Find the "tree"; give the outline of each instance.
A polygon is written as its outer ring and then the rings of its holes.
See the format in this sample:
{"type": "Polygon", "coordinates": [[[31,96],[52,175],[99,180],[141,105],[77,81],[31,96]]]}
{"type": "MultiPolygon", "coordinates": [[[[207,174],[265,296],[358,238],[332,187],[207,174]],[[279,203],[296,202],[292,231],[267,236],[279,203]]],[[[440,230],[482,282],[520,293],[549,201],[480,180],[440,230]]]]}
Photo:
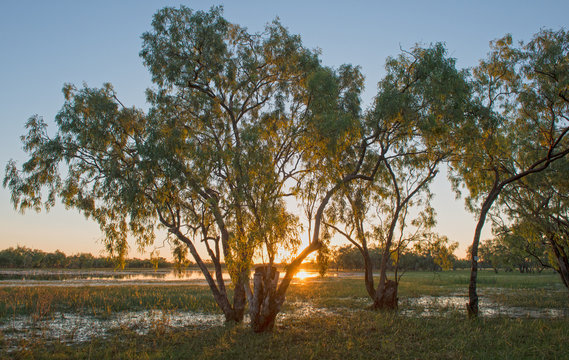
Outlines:
{"type": "Polygon", "coordinates": [[[321,248],[326,240],[325,231],[320,231],[325,210],[331,199],[341,188],[358,179],[370,179],[374,177],[380,164],[366,161],[370,150],[370,140],[364,132],[359,98],[363,85],[363,78],[358,68],[343,64],[339,69],[322,68],[314,72],[308,80],[309,102],[304,129],[300,138],[302,146],[302,179],[298,183],[296,191],[305,208],[309,223],[309,244],[292,258],[287,266],[283,279],[278,284],[279,274],[273,267],[257,268],[254,279],[254,291],[251,302],[253,330],[258,331],[266,331],[274,327],[274,321],[284,302],[286,293],[291,282],[300,265],[307,256],[321,248]]]}
{"type": "Polygon", "coordinates": [[[488,266],[494,269],[494,272],[497,273],[500,268],[506,268],[507,270],[511,269],[511,259],[508,253],[509,252],[508,248],[501,243],[497,238],[493,239],[489,239],[481,242],[479,248],[479,255],[481,267],[488,266]]]}
{"type": "Polygon", "coordinates": [[[508,226],[503,226],[506,239],[515,239],[507,244],[533,259],[544,267],[552,266],[559,274],[564,285],[569,289],[569,206],[567,194],[568,188],[567,172],[569,164],[568,159],[564,158],[551,165],[548,169],[540,173],[529,176],[505,193],[504,200],[506,211],[512,221],[508,226]]]}
{"type": "Polygon", "coordinates": [[[459,122],[468,99],[468,86],[465,80],[465,73],[456,70],[454,60],[447,57],[442,43],[428,48],[415,47],[411,52],[404,53],[398,57],[387,59],[387,75],[379,84],[379,91],[373,107],[366,117],[365,124],[368,129],[370,146],[375,150],[367,161],[376,164],[377,171],[375,176],[347,184],[342,188],[342,198],[338,198],[328,214],[330,222],[326,225],[344,236],[359,250],[364,260],[366,289],[373,302],[373,309],[397,308],[397,271],[394,280],[387,279],[388,262],[393,258],[397,270],[398,258],[412,239],[423,238],[426,231],[434,225],[434,214],[429,205],[430,195],[428,186],[438,172],[438,166],[448,154],[440,145],[449,123],[459,122]],[[372,263],[369,251],[371,241],[376,241],[382,250],[379,284],[375,289],[372,263]],[[408,222],[409,213],[418,212],[417,218],[408,222]],[[336,223],[344,225],[342,230],[336,223]],[[371,226],[371,231],[364,229],[371,226]],[[373,211],[376,224],[372,218],[373,211]]]}
{"type": "Polygon", "coordinates": [[[528,43],[514,46],[510,35],[491,43],[491,51],[487,59],[480,62],[473,72],[472,82],[474,91],[473,105],[466,119],[447,140],[455,154],[451,166],[451,177],[455,190],[460,191],[461,184],[465,185],[469,193],[466,199],[467,207],[478,215],[478,219],[471,249],[471,273],[469,287],[469,301],[467,308],[470,315],[476,316],[478,312],[478,297],[476,289],[480,235],[488,213],[504,189],[527,176],[544,170],[554,162],[566,156],[569,151],[567,140],[569,108],[569,59],[568,52],[569,34],[562,30],[555,32],[543,29],[528,43]]]}
{"type": "Polygon", "coordinates": [[[289,242],[288,232],[294,219],[283,206],[283,196],[287,195],[286,182],[297,173],[299,126],[306,111],[305,84],[310,73],[319,66],[317,56],[302,47],[299,36],[290,35],[278,20],[268,25],[263,33],[250,34],[244,29],[228,22],[221,16],[221,7],[205,12],[182,8],[163,8],[155,14],[152,22],[153,30],[144,34],[141,55],[152,76],[155,88],[148,91],[149,113],[122,105],[110,84],[99,89],[64,86],[65,102],[56,119],[58,130],[54,138],[48,135],[46,123],[38,116],[30,118],[23,141],[30,158],[20,170],[13,161],[8,165],[3,185],[11,188],[13,205],[20,210],[50,208],[57,198],[98,222],[105,235],[107,250],[122,259],[126,254],[128,233],[143,247],[153,244],[157,228],[166,229],[176,255],[182,259],[186,253],[179,247],[186,247],[203,273],[216,301],[228,321],[241,321],[244,314],[250,267],[255,250],[262,243],[276,245],[289,242]],[[224,260],[234,285],[233,304],[229,298],[221,267],[224,260]],[[203,244],[214,266],[212,275],[197,248],[198,241],[203,244]]]}
{"type": "Polygon", "coordinates": [[[458,246],[458,242],[449,242],[449,239],[445,236],[439,236],[435,234],[427,234],[427,237],[424,241],[415,243],[415,251],[433,260],[434,270],[440,269],[441,270],[447,271],[453,268],[453,254],[458,246]]]}

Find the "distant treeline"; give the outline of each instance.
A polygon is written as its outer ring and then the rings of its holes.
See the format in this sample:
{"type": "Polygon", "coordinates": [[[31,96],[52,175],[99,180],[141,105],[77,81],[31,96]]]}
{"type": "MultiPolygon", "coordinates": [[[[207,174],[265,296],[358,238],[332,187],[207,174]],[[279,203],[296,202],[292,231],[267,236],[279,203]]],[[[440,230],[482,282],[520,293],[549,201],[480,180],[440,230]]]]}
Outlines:
{"type": "MultiPolygon", "coordinates": [[[[96,257],[89,253],[82,253],[68,256],[64,253],[58,250],[51,253],[19,246],[15,248],[11,247],[0,251],[0,268],[60,268],[71,269],[94,268],[114,268],[120,264],[116,260],[109,257],[96,257]]],[[[150,259],[140,259],[134,258],[125,260],[125,268],[161,268],[174,267],[174,264],[161,257],[150,259]]]]}
{"type": "MultiPolygon", "coordinates": [[[[331,252],[328,267],[331,270],[364,270],[364,265],[363,258],[357,248],[350,245],[346,245],[335,249],[331,252]]],[[[442,267],[431,254],[423,254],[411,251],[405,251],[399,255],[398,264],[398,269],[402,271],[441,271],[442,267]]],[[[470,260],[459,259],[454,255],[450,255],[451,269],[464,269],[470,267],[470,260]]],[[[369,249],[371,260],[376,270],[381,262],[382,253],[380,249],[376,247],[369,249]]],[[[388,260],[388,270],[392,272],[395,268],[395,262],[392,258],[388,260]]]]}

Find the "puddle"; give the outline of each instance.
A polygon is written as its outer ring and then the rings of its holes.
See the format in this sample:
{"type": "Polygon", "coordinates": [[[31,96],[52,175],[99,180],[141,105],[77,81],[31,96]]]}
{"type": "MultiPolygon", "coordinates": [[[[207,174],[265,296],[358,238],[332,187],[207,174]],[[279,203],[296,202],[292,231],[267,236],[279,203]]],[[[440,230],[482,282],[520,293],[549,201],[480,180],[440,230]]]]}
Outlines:
{"type": "MultiPolygon", "coordinates": [[[[431,296],[425,296],[417,298],[409,298],[401,300],[399,306],[400,310],[400,314],[407,316],[425,317],[444,316],[457,312],[466,315],[466,304],[468,301],[468,296],[452,295],[450,296],[441,296],[437,297],[431,296]]],[[[506,306],[495,303],[484,297],[479,297],[479,311],[481,316],[492,317],[496,317],[501,316],[515,318],[550,318],[569,317],[569,309],[541,308],[531,308],[506,306]]]]}
{"type": "Polygon", "coordinates": [[[84,316],[74,313],[56,313],[48,318],[40,320],[35,320],[30,316],[17,316],[0,324],[0,331],[6,341],[17,342],[24,339],[39,338],[45,341],[60,341],[66,343],[79,343],[87,341],[95,337],[106,337],[115,329],[128,329],[138,334],[143,335],[154,329],[180,328],[189,326],[206,328],[224,325],[224,316],[220,314],[207,314],[191,312],[138,311],[140,312],[118,312],[107,318],[99,318],[91,316],[84,316]]]}
{"type": "MultiPolygon", "coordinates": [[[[209,314],[190,312],[151,310],[153,311],[121,312],[114,313],[108,317],[102,318],[91,316],[85,316],[75,313],[55,313],[50,316],[40,320],[35,320],[30,316],[17,316],[0,323],[0,333],[5,341],[12,344],[10,350],[17,350],[17,344],[20,340],[38,338],[44,341],[59,341],[70,344],[85,342],[96,337],[106,338],[116,329],[127,329],[140,335],[144,335],[155,329],[172,329],[188,327],[207,328],[225,325],[225,317],[221,314],[209,314]]],[[[318,308],[307,302],[294,302],[287,305],[287,310],[278,314],[277,322],[285,320],[306,317],[316,314],[325,315],[330,315],[335,313],[332,309],[318,308]]],[[[250,322],[247,314],[244,320],[245,325],[250,322]]]]}

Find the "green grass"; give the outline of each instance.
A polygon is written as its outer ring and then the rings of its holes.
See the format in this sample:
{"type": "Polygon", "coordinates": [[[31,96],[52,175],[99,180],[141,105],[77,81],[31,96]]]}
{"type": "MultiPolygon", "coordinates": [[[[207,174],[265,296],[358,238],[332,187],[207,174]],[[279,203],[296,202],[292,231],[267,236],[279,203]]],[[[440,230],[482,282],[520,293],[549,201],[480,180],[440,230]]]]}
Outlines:
{"type": "Polygon", "coordinates": [[[154,309],[192,311],[210,313],[221,313],[214,301],[208,287],[204,286],[142,286],[54,287],[10,287],[0,288],[0,321],[15,315],[32,315],[40,318],[56,312],[77,312],[85,315],[100,316],[108,316],[114,312],[125,311],[152,310],[154,309]]]}
{"type": "Polygon", "coordinates": [[[569,336],[569,323],[567,319],[553,320],[506,319],[502,318],[470,320],[461,317],[420,319],[401,317],[396,314],[361,311],[344,313],[328,316],[314,316],[280,323],[272,333],[255,334],[244,325],[238,325],[200,329],[194,328],[170,331],[155,331],[147,335],[141,336],[128,331],[118,331],[107,339],[96,339],[80,345],[70,346],[59,343],[46,344],[40,340],[27,342],[19,352],[11,354],[16,358],[50,359],[55,358],[132,359],[368,359],[568,359],[566,340],[569,336]]]}
{"type": "MultiPolygon", "coordinates": [[[[5,358],[42,359],[64,358],[121,359],[343,359],[568,359],[569,318],[539,319],[498,317],[470,319],[456,309],[436,309],[442,316],[414,317],[395,312],[374,312],[366,309],[371,304],[364,287],[363,277],[335,278],[310,278],[293,283],[288,292],[284,310],[289,311],[300,303],[308,303],[317,308],[332,308],[332,312],[311,314],[301,317],[288,317],[279,320],[273,332],[255,335],[246,324],[205,327],[168,328],[165,324],[157,323],[147,335],[139,335],[129,328],[117,328],[106,337],[96,337],[87,342],[71,345],[56,341],[47,341],[41,335],[18,340],[17,350],[7,353],[1,349],[14,345],[14,340],[8,340],[0,331],[0,359],[5,358]]],[[[0,288],[0,322],[9,321],[15,315],[28,315],[39,318],[59,311],[106,317],[120,311],[156,310],[191,311],[220,314],[207,286],[141,286],[0,288]]],[[[496,273],[482,270],[479,274],[479,289],[482,297],[506,306],[569,309],[569,294],[555,273],[538,274],[496,273]]],[[[409,272],[403,276],[399,289],[402,311],[421,313],[422,309],[411,304],[407,299],[427,295],[431,296],[466,295],[469,271],[452,271],[443,273],[409,272]]]]}

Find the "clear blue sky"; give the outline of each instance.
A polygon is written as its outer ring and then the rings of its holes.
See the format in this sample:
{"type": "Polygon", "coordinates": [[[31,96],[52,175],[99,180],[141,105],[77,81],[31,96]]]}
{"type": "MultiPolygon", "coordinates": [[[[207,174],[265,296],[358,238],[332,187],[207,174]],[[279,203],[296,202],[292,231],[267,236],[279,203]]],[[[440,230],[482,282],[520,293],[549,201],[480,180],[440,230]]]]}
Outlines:
{"type": "MultiPolygon", "coordinates": [[[[64,83],[86,84],[96,87],[111,81],[123,103],[146,109],[144,90],[151,85],[149,76],[138,55],[141,43],[140,34],[150,29],[151,16],[158,8],[182,4],[195,9],[207,9],[213,5],[224,5],[226,18],[253,31],[260,31],[266,23],[278,16],[291,32],[301,34],[305,46],[321,49],[323,63],[330,66],[350,63],[361,66],[366,78],[365,102],[369,104],[382,75],[385,58],[419,43],[444,42],[460,67],[472,67],[487,53],[489,41],[510,32],[516,40],[527,40],[542,28],[557,29],[568,26],[569,1],[461,1],[457,0],[439,1],[310,1],[229,1],[225,3],[208,1],[151,1],[147,0],[93,1],[45,1],[5,0],[0,3],[0,157],[2,171],[9,159],[15,159],[21,164],[25,157],[18,137],[24,133],[24,123],[33,114],[42,115],[50,124],[63,103],[61,88],[64,83]]],[[[60,205],[48,213],[20,215],[12,209],[7,189],[0,190],[0,249],[20,245],[51,251],[60,249],[68,253],[84,252],[101,253],[103,247],[97,240],[101,237],[97,225],[84,219],[81,215],[60,205]]],[[[456,201],[444,177],[439,177],[433,188],[436,195],[434,203],[439,215],[438,232],[460,242],[459,255],[463,255],[472,237],[474,229],[474,216],[465,211],[462,200],[456,201]]],[[[129,256],[140,256],[133,245],[129,256]]]]}

